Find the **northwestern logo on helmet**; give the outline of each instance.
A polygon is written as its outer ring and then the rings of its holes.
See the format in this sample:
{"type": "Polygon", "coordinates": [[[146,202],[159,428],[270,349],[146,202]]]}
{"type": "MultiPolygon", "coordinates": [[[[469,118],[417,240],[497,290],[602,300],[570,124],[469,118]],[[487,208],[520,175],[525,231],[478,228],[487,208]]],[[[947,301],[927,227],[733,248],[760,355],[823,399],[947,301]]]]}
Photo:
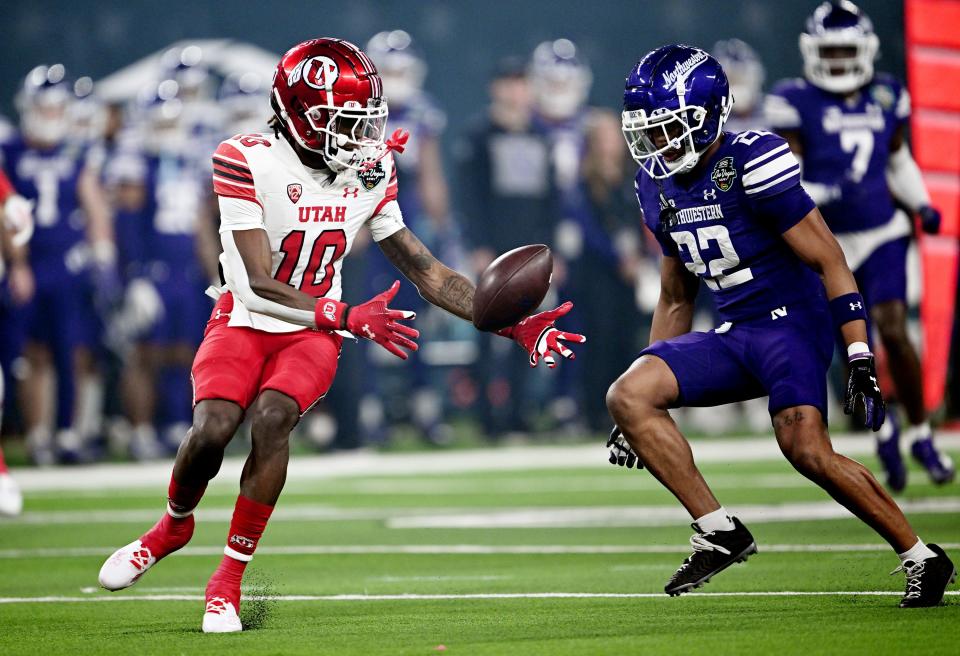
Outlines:
{"type": "Polygon", "coordinates": [[[705,52],[701,50],[695,53],[685,61],[675,63],[673,70],[663,73],[663,82],[665,90],[674,88],[679,80],[685,77],[688,73],[706,60],[709,55],[705,52]]]}
{"type": "Polygon", "coordinates": [[[320,90],[329,90],[340,75],[337,64],[330,58],[323,56],[316,56],[305,60],[295,67],[288,77],[287,84],[292,87],[297,82],[302,79],[308,86],[320,90]]]}

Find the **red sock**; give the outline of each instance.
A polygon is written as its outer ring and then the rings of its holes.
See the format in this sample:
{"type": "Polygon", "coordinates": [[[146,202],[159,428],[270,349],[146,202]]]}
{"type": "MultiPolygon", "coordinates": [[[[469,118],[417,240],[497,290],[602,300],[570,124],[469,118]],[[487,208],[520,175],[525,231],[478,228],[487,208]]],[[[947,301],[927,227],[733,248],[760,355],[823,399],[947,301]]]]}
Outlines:
{"type": "Polygon", "coordinates": [[[3,451],[0,447],[0,474],[4,474],[8,473],[8,469],[5,461],[3,451]]]}
{"type": "Polygon", "coordinates": [[[240,586],[243,574],[247,565],[251,559],[273,510],[273,506],[266,505],[240,495],[235,507],[223,559],[208,583],[206,590],[207,601],[216,596],[223,597],[239,611],[240,593],[240,586]]]}
{"type": "Polygon", "coordinates": [[[168,491],[168,510],[151,529],[140,538],[142,542],[158,560],[186,545],[193,535],[195,523],[192,513],[204,493],[206,485],[199,487],[180,486],[171,475],[168,491]]]}

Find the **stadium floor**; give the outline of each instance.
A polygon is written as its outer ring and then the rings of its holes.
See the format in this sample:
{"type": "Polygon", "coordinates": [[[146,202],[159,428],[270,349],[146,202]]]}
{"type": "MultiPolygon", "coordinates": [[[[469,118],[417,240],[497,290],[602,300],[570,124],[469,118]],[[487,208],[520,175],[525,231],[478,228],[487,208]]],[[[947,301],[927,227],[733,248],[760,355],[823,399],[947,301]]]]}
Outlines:
{"type": "MultiPolygon", "coordinates": [[[[778,653],[955,653],[960,636],[960,598],[956,585],[941,608],[904,611],[895,607],[903,588],[903,575],[887,576],[899,561],[876,537],[778,458],[772,440],[710,440],[696,446],[705,475],[724,504],[745,519],[759,542],[760,554],[718,576],[703,592],[674,599],[662,595],[662,585],[688,552],[688,520],[648,473],[609,467],[600,447],[554,447],[426,454],[357,454],[300,459],[248,573],[242,616],[249,629],[242,634],[210,636],[199,633],[206,579],[218,561],[236,493],[236,462],[229,461],[200,506],[196,536],[189,547],[165,560],[131,589],[111,594],[95,587],[98,567],[111,550],[135,538],[160,515],[169,464],[15,472],[26,490],[26,512],[18,519],[0,521],[0,654],[437,654],[778,653]]],[[[932,487],[920,471],[911,470],[912,484],[900,498],[920,535],[960,556],[960,486],[932,487]]],[[[840,451],[869,454],[870,438],[838,439],[840,451]]],[[[955,460],[960,460],[960,438],[946,440],[955,460]]]]}

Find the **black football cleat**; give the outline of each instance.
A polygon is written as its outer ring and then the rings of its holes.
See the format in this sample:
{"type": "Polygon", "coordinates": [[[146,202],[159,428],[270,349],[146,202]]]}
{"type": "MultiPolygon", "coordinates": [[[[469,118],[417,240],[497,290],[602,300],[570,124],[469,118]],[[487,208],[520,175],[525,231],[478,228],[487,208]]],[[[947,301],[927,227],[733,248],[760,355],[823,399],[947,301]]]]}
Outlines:
{"type": "Polygon", "coordinates": [[[907,561],[890,574],[904,571],[906,575],[906,586],[905,593],[899,604],[899,608],[911,608],[930,607],[939,605],[944,596],[947,586],[955,582],[957,575],[957,571],[954,565],[942,548],[935,544],[927,544],[929,548],[936,553],[936,557],[929,558],[919,562],[907,561]]]}
{"type": "Polygon", "coordinates": [[[702,532],[696,523],[691,525],[696,532],[689,540],[694,550],[692,555],[686,558],[681,566],[665,586],[664,591],[671,596],[677,596],[702,586],[714,576],[736,562],[743,562],[751,555],[757,553],[757,547],[753,537],[742,523],[735,516],[732,520],[735,526],[734,530],[724,531],[702,532]]]}

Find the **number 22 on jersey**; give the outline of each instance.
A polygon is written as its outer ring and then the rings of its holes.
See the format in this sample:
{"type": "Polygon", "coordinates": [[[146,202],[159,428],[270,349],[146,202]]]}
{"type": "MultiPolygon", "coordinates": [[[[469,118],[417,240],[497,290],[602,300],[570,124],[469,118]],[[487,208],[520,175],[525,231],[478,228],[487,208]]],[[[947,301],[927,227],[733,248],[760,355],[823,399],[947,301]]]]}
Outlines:
{"type": "Polygon", "coordinates": [[[674,232],[670,234],[679,247],[685,247],[692,261],[684,263],[687,269],[696,275],[703,277],[705,284],[712,290],[724,289],[740,285],[753,279],[753,274],[749,267],[728,274],[724,273],[740,265],[740,259],[734,248],[727,228],[721,224],[697,228],[696,233],[688,231],[674,232]],[[721,257],[710,260],[709,264],[702,259],[701,250],[707,250],[711,241],[716,242],[721,252],[721,257]]]}

